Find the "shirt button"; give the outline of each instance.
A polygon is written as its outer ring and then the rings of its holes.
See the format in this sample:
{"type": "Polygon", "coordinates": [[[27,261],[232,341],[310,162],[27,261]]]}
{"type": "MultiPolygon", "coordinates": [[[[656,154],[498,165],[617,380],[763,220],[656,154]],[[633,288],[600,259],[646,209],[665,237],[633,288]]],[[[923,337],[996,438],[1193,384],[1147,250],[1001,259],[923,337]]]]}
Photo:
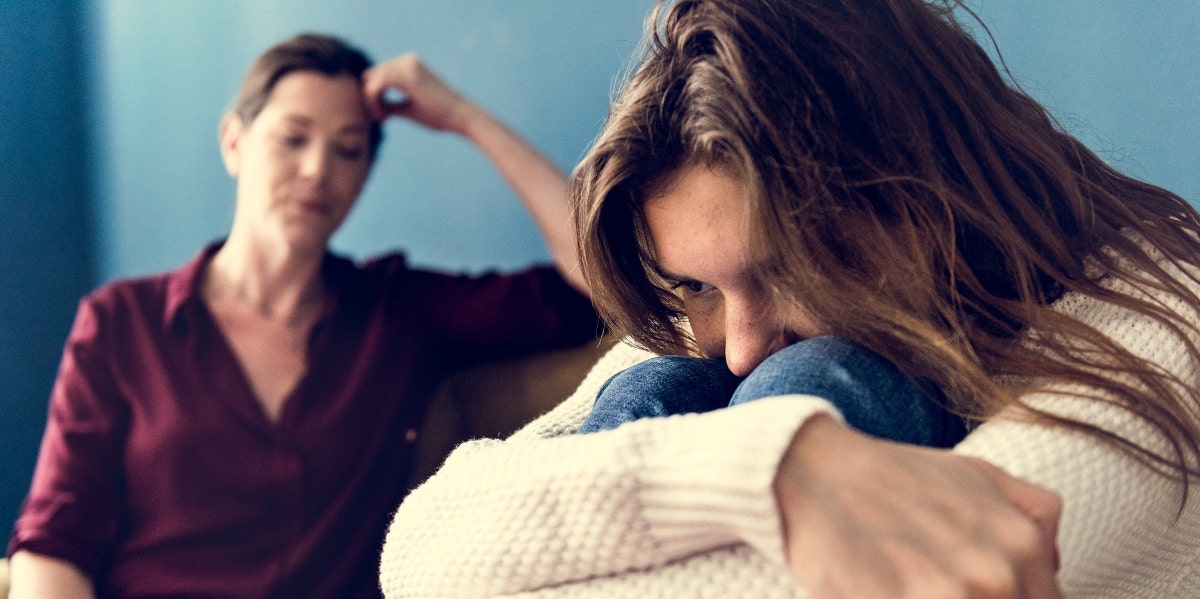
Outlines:
{"type": "Polygon", "coordinates": [[[418,435],[418,431],[414,428],[410,428],[405,431],[404,438],[406,442],[411,443],[417,439],[418,435]]]}

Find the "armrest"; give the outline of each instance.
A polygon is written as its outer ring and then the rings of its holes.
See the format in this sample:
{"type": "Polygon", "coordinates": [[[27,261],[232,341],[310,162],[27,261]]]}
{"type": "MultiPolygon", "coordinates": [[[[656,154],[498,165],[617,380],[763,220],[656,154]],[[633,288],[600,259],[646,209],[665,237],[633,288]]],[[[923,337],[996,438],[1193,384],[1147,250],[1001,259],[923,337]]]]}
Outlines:
{"type": "Polygon", "coordinates": [[[431,404],[415,448],[413,471],[410,476],[410,487],[416,486],[434,472],[453,448],[465,440],[484,437],[503,438],[559,404],[573,392],[594,364],[618,341],[614,338],[608,337],[577,346],[482,364],[455,373],[443,380],[431,404]]]}

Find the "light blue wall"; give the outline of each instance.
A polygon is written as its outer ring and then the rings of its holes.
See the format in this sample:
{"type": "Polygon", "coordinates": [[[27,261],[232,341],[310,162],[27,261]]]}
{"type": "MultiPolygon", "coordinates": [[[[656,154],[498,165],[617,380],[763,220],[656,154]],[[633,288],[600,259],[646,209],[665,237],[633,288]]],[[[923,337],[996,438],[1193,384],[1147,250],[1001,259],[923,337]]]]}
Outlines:
{"type": "MultiPolygon", "coordinates": [[[[653,0],[293,0],[0,0],[0,260],[0,457],[0,518],[9,518],[24,493],[45,414],[45,402],[75,302],[86,289],[113,278],[172,268],[228,228],[234,188],[218,162],[216,125],[248,62],[271,43],[306,28],[350,37],[380,60],[408,50],[418,50],[443,76],[501,116],[566,169],[572,167],[596,134],[612,89],[640,33],[643,16],[653,0]]],[[[971,0],[990,26],[1018,80],[1078,135],[1125,171],[1176,191],[1195,203],[1200,199],[1200,50],[1200,4],[1193,0],[971,0]]],[[[341,250],[361,256],[399,247],[420,264],[466,270],[523,265],[546,255],[533,226],[486,162],[461,140],[393,122],[376,171],[357,210],[334,242],[341,250]]]]}
{"type": "MultiPolygon", "coordinates": [[[[98,32],[94,107],[102,135],[101,167],[95,174],[100,279],[167,269],[187,259],[201,245],[227,231],[233,190],[218,161],[215,127],[247,63],[270,43],[304,29],[334,32],[356,41],[379,61],[408,50],[418,50],[444,77],[511,123],[567,170],[573,166],[597,131],[611,90],[636,41],[650,0],[569,1],[561,0],[485,0],[301,2],[279,0],[186,2],[181,0],[122,0],[98,4],[93,10],[98,32]]],[[[1046,3],[1040,0],[976,0],[972,3],[990,26],[1016,78],[1082,138],[1118,167],[1198,201],[1200,180],[1194,169],[1200,150],[1200,54],[1193,45],[1200,36],[1200,4],[1192,0],[1119,0],[1046,3]]],[[[359,205],[334,243],[338,249],[361,256],[399,247],[421,264],[453,269],[520,266],[547,256],[532,224],[502,181],[473,149],[459,139],[428,133],[405,123],[390,123],[382,157],[359,205]]]]}
{"type": "MultiPolygon", "coordinates": [[[[216,137],[217,124],[249,62],[270,44],[303,30],[331,31],[358,44],[379,61],[407,51],[418,51],[440,75],[508,122],[566,170],[572,169],[599,129],[615,79],[634,48],[651,1],[484,0],[301,2],[278,0],[189,2],[150,0],[128,0],[100,5],[94,14],[103,36],[95,89],[99,122],[104,128],[104,168],[97,173],[97,207],[100,218],[100,270],[103,278],[167,269],[187,259],[203,244],[226,233],[232,213],[233,185],[220,165],[216,137]]],[[[400,247],[417,263],[452,269],[522,266],[549,257],[533,225],[511,192],[474,148],[457,137],[427,132],[409,123],[390,122],[381,156],[361,201],[334,242],[337,249],[361,256],[400,247]]]]}
{"type": "Polygon", "coordinates": [[[1200,2],[1193,0],[1070,0],[1051,2],[1041,0],[968,0],[991,30],[1016,81],[1053,112],[1060,122],[1111,164],[1131,175],[1167,188],[1200,206],[1200,48],[1200,2]]]}

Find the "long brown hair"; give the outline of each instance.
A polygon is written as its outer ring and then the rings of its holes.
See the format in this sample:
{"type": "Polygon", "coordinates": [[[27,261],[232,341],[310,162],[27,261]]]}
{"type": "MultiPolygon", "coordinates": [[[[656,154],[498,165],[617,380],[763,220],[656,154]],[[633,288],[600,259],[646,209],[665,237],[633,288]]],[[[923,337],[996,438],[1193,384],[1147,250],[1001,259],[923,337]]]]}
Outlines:
{"type": "Polygon", "coordinates": [[[1185,480],[1198,474],[1200,431],[1196,385],[1128,351],[1095,329],[1055,309],[1054,303],[1069,293],[1087,296],[1145,316],[1181,338],[1191,363],[1200,363],[1196,326],[1200,220],[1193,206],[1169,191],[1132,179],[1108,166],[1055,122],[1042,107],[1006,78],[971,35],[954,18],[958,3],[889,0],[661,0],[649,20],[644,56],[614,102],[602,134],[576,172],[572,198],[582,266],[599,310],[614,330],[657,352],[680,353],[694,350],[681,305],[656,274],[642,205],[687,165],[709,165],[733,173],[747,186],[751,240],[771,258],[757,275],[780,303],[800,304],[837,334],[850,338],[943,390],[953,409],[975,421],[987,419],[1036,388],[1064,382],[1080,396],[1120,406],[1159,432],[1170,448],[1154,447],[1084,422],[1027,407],[1043,421],[1097,435],[1160,471],[1185,480]],[[1142,292],[1180,297],[1182,308],[1169,308],[1142,292]]]}

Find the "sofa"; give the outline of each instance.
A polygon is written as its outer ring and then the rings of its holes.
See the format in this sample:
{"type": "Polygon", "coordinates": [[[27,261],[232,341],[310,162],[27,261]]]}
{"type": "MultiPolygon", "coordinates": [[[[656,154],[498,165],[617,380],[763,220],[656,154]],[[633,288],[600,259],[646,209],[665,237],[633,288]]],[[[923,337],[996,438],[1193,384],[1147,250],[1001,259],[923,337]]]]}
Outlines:
{"type": "Polygon", "coordinates": [[[414,466],[410,476],[410,487],[414,487],[431,475],[455,446],[463,441],[474,438],[503,438],[558,404],[571,394],[591,368],[616,342],[616,338],[604,338],[577,346],[483,364],[454,373],[442,382],[432,402],[415,446],[414,466]]]}
{"type": "MultiPolygon", "coordinates": [[[[481,364],[453,373],[442,381],[433,399],[416,443],[413,467],[409,477],[410,487],[415,486],[432,474],[455,446],[465,440],[482,437],[505,437],[563,400],[573,391],[597,360],[615,343],[615,339],[606,338],[571,347],[481,364]]],[[[0,599],[7,597],[9,586],[8,560],[0,559],[0,599]]]]}

